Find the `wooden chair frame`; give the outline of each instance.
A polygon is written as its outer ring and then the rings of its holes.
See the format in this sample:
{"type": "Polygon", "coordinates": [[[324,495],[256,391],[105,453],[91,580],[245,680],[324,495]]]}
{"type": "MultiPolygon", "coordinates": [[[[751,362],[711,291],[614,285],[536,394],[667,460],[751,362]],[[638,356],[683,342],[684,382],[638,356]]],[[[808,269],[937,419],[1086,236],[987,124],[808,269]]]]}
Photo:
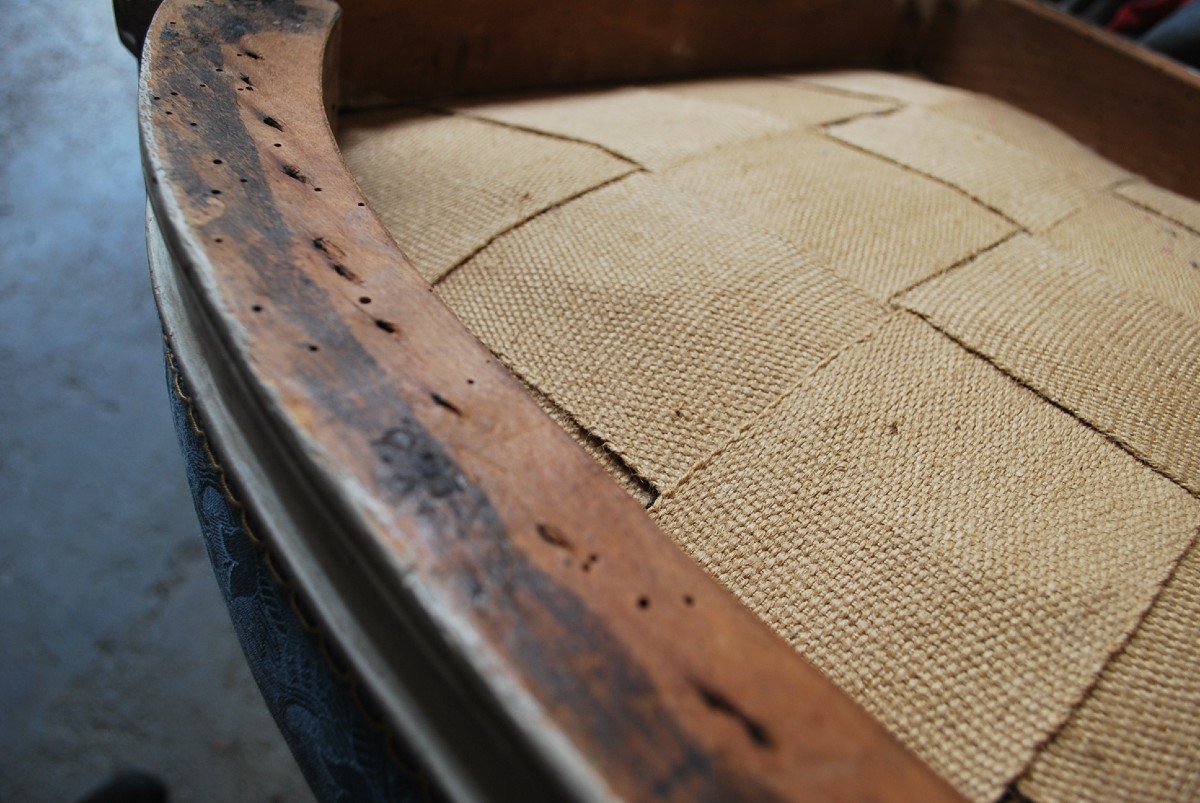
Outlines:
{"type": "Polygon", "coordinates": [[[330,0],[165,0],[150,26],[143,51],[139,100],[153,278],[166,332],[197,398],[206,428],[276,554],[387,716],[452,796],[464,799],[732,799],[951,800],[958,795],[696,565],[541,409],[411,268],[343,165],[332,130],[340,103],[356,109],[422,97],[724,73],[861,65],[921,69],[938,80],[991,94],[1040,114],[1123,165],[1193,197],[1200,186],[1194,136],[1200,129],[1200,80],[1181,68],[1026,0],[984,0],[926,8],[878,0],[662,0],[450,0],[425,4],[346,0],[344,13],[330,0]]]}

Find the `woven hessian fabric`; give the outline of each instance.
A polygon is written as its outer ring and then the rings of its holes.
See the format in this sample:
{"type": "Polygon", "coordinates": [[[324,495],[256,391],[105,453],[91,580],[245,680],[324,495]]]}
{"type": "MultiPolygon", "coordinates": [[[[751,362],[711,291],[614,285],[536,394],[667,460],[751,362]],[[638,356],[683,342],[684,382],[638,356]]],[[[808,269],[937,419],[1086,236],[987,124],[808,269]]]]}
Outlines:
{"type": "Polygon", "coordinates": [[[1139,205],[1187,228],[1193,233],[1200,234],[1200,204],[1169,191],[1144,182],[1130,182],[1116,188],[1117,193],[1139,205]]]}
{"type": "Polygon", "coordinates": [[[1200,488],[1200,320],[1175,310],[1123,278],[1136,264],[1124,262],[1122,271],[1106,270],[1102,262],[1085,263],[1024,233],[987,252],[960,269],[947,273],[904,295],[899,301],[969,348],[986,356],[1002,369],[1113,438],[1155,468],[1196,493],[1200,488]]]}
{"type": "Polygon", "coordinates": [[[394,237],[460,318],[529,386],[536,401],[648,509],[667,534],[970,799],[994,800],[1013,784],[1036,800],[1195,798],[1200,792],[1200,556],[1200,205],[1131,176],[1041,120],[994,101],[910,76],[859,72],[701,81],[527,98],[484,99],[436,113],[394,110],[342,119],[345,158],[394,237]]]}
{"type": "Polygon", "coordinates": [[[1077,209],[1103,184],[1091,174],[1072,170],[1069,166],[1015,146],[992,134],[919,107],[909,107],[890,115],[859,118],[829,129],[830,134],[850,144],[892,160],[913,170],[926,174],[960,190],[1030,230],[1043,230],[1077,209]]]}

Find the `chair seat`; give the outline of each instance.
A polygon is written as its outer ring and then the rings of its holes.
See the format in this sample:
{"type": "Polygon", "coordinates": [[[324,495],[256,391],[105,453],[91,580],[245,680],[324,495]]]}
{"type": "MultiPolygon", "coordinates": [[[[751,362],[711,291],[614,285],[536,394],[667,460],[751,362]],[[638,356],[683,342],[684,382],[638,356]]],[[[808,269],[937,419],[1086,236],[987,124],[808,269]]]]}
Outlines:
{"type": "Polygon", "coordinates": [[[994,799],[1014,780],[1037,800],[1194,794],[1200,754],[1200,555],[1195,551],[1200,505],[1200,205],[1131,175],[1045,122],[995,100],[902,74],[845,72],[752,77],[465,101],[344,114],[339,136],[343,157],[395,240],[445,303],[528,387],[534,398],[704,567],[954,785],[978,800],[994,799]]]}

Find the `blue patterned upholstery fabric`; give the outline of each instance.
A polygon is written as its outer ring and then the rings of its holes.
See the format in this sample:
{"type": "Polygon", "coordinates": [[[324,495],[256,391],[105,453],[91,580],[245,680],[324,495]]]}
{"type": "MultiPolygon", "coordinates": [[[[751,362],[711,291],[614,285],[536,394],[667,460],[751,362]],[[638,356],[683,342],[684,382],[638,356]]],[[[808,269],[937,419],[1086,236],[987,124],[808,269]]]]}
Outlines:
{"type": "Polygon", "coordinates": [[[225,475],[210,449],[172,354],[167,350],[167,377],[175,427],[185,460],[188,481],[208,553],[246,659],[268,707],[314,794],[321,801],[419,801],[440,799],[419,772],[406,768],[418,766],[376,721],[372,722],[351,679],[330,659],[330,646],[305,622],[293,593],[277,575],[266,551],[250,529],[242,507],[227,486],[225,475]]]}

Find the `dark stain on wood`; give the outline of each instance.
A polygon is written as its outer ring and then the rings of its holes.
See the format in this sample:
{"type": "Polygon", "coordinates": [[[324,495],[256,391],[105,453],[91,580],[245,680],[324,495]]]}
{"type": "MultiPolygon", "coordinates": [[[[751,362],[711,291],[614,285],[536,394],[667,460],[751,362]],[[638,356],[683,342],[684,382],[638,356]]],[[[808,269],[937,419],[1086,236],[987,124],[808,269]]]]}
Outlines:
{"type": "Polygon", "coordinates": [[[538,535],[542,540],[551,545],[568,551],[573,552],[574,548],[570,541],[560,529],[552,525],[540,523],[536,527],[536,531],[538,535]]]}
{"type": "Polygon", "coordinates": [[[281,168],[282,172],[289,177],[303,184],[307,183],[307,176],[296,166],[289,164],[284,164],[281,168]]]}
{"type": "Polygon", "coordinates": [[[346,257],[345,251],[323,236],[313,239],[313,246],[320,252],[326,256],[330,267],[342,278],[360,285],[362,281],[355,272],[345,265],[343,261],[346,257]]]}
{"type": "Polygon", "coordinates": [[[461,409],[456,405],[438,393],[432,391],[429,396],[433,402],[440,407],[449,411],[460,418],[463,414],[461,409]]]}
{"type": "MultiPolygon", "coordinates": [[[[534,566],[507,536],[499,516],[486,497],[420,426],[410,419],[384,433],[375,443],[380,462],[380,479],[396,504],[410,509],[428,525],[417,530],[433,541],[451,537],[458,548],[454,559],[462,594],[472,600],[484,617],[504,626],[512,656],[541,656],[524,667],[562,704],[587,708],[595,704],[596,678],[580,670],[580,664],[603,667],[603,702],[608,714],[578,723],[591,731],[592,743],[619,750],[625,770],[642,779],[661,797],[717,801],[777,799],[770,791],[715,756],[695,747],[661,704],[651,681],[600,620],[576,595],[565,590],[534,566]]],[[[737,718],[742,727],[764,739],[764,730],[730,704],[719,713],[737,718]]]]}
{"type": "Polygon", "coordinates": [[[753,718],[746,714],[725,695],[699,682],[693,683],[704,703],[713,710],[731,717],[740,724],[752,742],[759,747],[768,748],[774,747],[774,741],[766,728],[753,718]]]}

